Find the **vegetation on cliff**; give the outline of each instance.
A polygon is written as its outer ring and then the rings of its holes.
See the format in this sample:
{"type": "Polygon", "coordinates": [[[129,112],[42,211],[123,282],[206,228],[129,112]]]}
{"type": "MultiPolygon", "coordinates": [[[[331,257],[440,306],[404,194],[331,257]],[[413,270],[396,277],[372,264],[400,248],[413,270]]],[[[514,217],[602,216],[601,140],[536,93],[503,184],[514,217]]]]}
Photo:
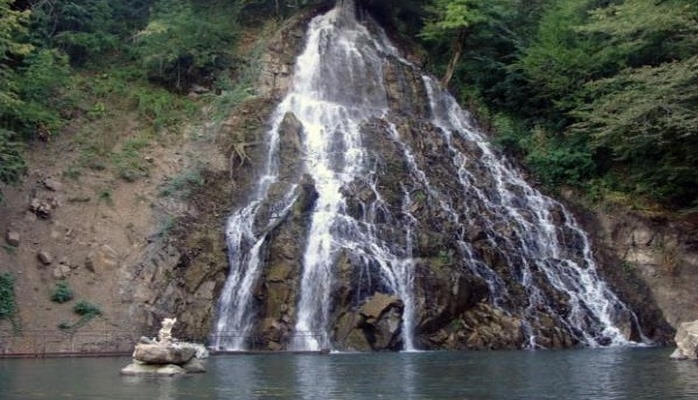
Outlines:
{"type": "MultiPolygon", "coordinates": [[[[540,182],[553,189],[569,184],[600,198],[645,199],[675,210],[692,211],[698,209],[698,67],[698,7],[691,1],[599,0],[438,0],[410,1],[362,0],[362,4],[392,30],[426,45],[425,67],[442,75],[453,91],[498,133],[497,139],[505,149],[520,158],[540,182]]],[[[17,182],[26,170],[21,147],[38,140],[47,140],[76,118],[91,120],[108,117],[113,107],[134,110],[157,131],[186,117],[192,105],[183,96],[196,84],[218,92],[228,91],[246,64],[232,55],[243,25],[261,18],[290,15],[300,8],[329,1],[295,0],[154,0],[84,1],[0,0],[0,184],[17,182]]],[[[100,166],[110,159],[125,179],[138,179],[142,166],[129,164],[128,154],[116,154],[105,137],[105,147],[84,139],[86,165],[100,166]]]]}
{"type": "Polygon", "coordinates": [[[698,206],[698,133],[697,129],[698,90],[698,9],[692,1],[617,0],[613,1],[544,0],[529,2],[509,0],[484,1],[472,0],[432,0],[419,10],[427,22],[421,30],[421,37],[431,41],[430,66],[444,74],[445,79],[467,104],[495,127],[501,145],[524,161],[542,183],[554,189],[564,185],[573,185],[603,197],[640,198],[660,203],[669,208],[695,211],[698,206]],[[454,56],[460,60],[454,67],[454,56]]]}

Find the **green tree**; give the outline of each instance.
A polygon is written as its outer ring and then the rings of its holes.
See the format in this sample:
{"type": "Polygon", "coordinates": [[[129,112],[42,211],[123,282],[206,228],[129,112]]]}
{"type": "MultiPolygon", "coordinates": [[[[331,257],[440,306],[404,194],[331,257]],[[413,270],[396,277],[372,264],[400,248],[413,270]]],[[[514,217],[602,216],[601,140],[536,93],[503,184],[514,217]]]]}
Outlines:
{"type": "Polygon", "coordinates": [[[534,39],[523,51],[521,58],[511,67],[515,70],[521,71],[530,86],[536,88],[532,96],[545,108],[533,111],[537,113],[543,113],[547,118],[566,122],[568,112],[584,101],[583,83],[593,78],[601,67],[596,59],[590,56],[594,51],[594,43],[589,39],[578,34],[574,27],[583,23],[586,17],[588,8],[588,1],[568,0],[560,0],[543,14],[534,39]]]}
{"type": "MultiPolygon", "coordinates": [[[[21,147],[17,140],[16,135],[9,123],[10,116],[16,114],[21,108],[22,102],[17,93],[18,89],[15,81],[16,75],[13,67],[17,60],[31,52],[33,46],[18,39],[26,33],[26,22],[29,16],[27,11],[20,12],[12,9],[13,0],[0,0],[0,183],[7,184],[18,182],[26,168],[20,151],[21,147]]],[[[0,202],[4,198],[0,190],[0,202]]]]}
{"type": "Polygon", "coordinates": [[[12,66],[16,61],[17,58],[29,54],[33,48],[30,44],[21,41],[19,38],[27,32],[26,25],[29,15],[28,11],[19,12],[12,9],[11,6],[14,0],[0,0],[0,116],[19,106],[20,102],[17,97],[12,66]]]}
{"type": "Polygon", "coordinates": [[[236,2],[226,4],[201,4],[197,6],[187,0],[158,0],[149,23],[136,36],[137,52],[141,57],[151,79],[163,82],[177,90],[186,89],[190,83],[211,75],[212,72],[228,65],[229,61],[228,53],[234,48],[234,42],[237,32],[237,17],[240,5],[236,2]],[[218,10],[212,9],[214,5],[218,10]]]}
{"type": "Polygon", "coordinates": [[[698,206],[698,97],[698,9],[693,2],[682,0],[672,0],[659,2],[648,0],[626,0],[592,10],[587,22],[576,27],[577,33],[597,43],[592,58],[606,67],[600,78],[584,83],[588,101],[571,112],[578,122],[571,129],[571,134],[591,136],[593,145],[599,153],[609,154],[612,160],[608,172],[618,184],[617,189],[650,197],[676,207],[698,206]]]}
{"type": "Polygon", "coordinates": [[[116,48],[118,44],[118,37],[112,32],[115,22],[113,18],[113,9],[111,3],[120,3],[103,0],[86,0],[78,2],[65,0],[45,1],[33,0],[31,4],[32,16],[32,37],[36,44],[43,47],[59,49],[68,55],[73,65],[82,65],[88,61],[99,60],[96,56],[116,48]]]}
{"type": "Polygon", "coordinates": [[[466,37],[475,25],[485,22],[487,18],[485,4],[482,0],[431,0],[424,8],[428,15],[421,33],[422,37],[427,41],[442,42],[447,40],[450,44],[450,57],[443,77],[441,81],[443,85],[447,86],[453,77],[458,63],[461,58],[466,37]]]}
{"type": "Polygon", "coordinates": [[[669,202],[680,207],[698,206],[698,54],[688,59],[654,66],[627,69],[612,77],[590,83],[596,94],[594,101],[577,111],[580,122],[573,126],[573,131],[579,134],[591,134],[595,147],[610,149],[615,165],[612,172],[625,178],[625,190],[669,202]]]}
{"type": "Polygon", "coordinates": [[[609,71],[613,73],[625,67],[633,67],[647,65],[657,65],[661,63],[690,57],[698,52],[698,17],[695,3],[684,0],[667,0],[663,1],[643,0],[626,0],[592,10],[586,23],[574,28],[581,36],[591,38],[596,44],[596,52],[594,58],[598,61],[617,67],[609,71]]]}

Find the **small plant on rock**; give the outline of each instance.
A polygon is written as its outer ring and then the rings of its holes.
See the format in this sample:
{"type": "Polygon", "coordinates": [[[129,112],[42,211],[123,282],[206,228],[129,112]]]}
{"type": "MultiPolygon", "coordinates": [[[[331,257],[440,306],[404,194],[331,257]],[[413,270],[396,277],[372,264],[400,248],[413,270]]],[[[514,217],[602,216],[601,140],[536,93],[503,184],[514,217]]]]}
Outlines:
{"type": "Polygon", "coordinates": [[[56,284],[53,291],[51,296],[51,300],[57,303],[61,304],[69,301],[73,299],[74,295],[73,291],[70,287],[67,282],[61,281],[56,284]]]}
{"type": "Polygon", "coordinates": [[[0,320],[12,318],[16,310],[16,305],[14,289],[14,276],[9,273],[2,273],[0,276],[0,320]]]}
{"type": "Polygon", "coordinates": [[[22,330],[21,323],[18,312],[15,291],[15,278],[9,271],[4,273],[0,273],[0,322],[5,319],[9,320],[12,326],[12,329],[15,335],[20,335],[22,330]]]}
{"type": "Polygon", "coordinates": [[[59,329],[66,330],[76,330],[81,327],[85,325],[94,318],[103,314],[99,306],[91,303],[85,300],[80,300],[73,308],[74,313],[80,316],[80,319],[76,322],[72,324],[67,322],[62,322],[58,325],[59,329]]]}
{"type": "Polygon", "coordinates": [[[96,316],[102,315],[102,312],[99,306],[93,304],[85,300],[81,300],[74,306],[73,310],[76,314],[84,318],[87,317],[92,318],[96,316]]]}
{"type": "Polygon", "coordinates": [[[18,247],[7,244],[4,244],[3,247],[7,254],[11,255],[15,255],[17,252],[17,248],[18,247]]]}

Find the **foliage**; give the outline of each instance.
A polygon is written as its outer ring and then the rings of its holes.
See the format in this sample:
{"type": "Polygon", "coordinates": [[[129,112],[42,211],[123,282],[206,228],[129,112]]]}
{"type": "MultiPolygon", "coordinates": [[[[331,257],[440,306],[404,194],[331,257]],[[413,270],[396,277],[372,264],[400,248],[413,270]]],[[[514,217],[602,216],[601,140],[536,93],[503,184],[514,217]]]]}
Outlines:
{"type": "Polygon", "coordinates": [[[33,48],[30,44],[23,42],[19,39],[22,35],[26,33],[26,28],[25,24],[28,17],[28,12],[19,12],[11,9],[12,0],[0,0],[0,115],[4,116],[11,111],[16,110],[21,103],[16,92],[17,86],[14,80],[15,76],[12,65],[15,58],[24,56],[30,53],[33,48]]]}
{"type": "MultiPolygon", "coordinates": [[[[64,82],[67,72],[64,58],[54,51],[37,49],[27,41],[28,30],[27,25],[30,14],[28,10],[19,11],[12,8],[13,0],[0,0],[0,183],[8,184],[17,183],[27,169],[21,152],[21,138],[46,137],[60,125],[59,108],[55,94],[57,88],[64,82]]],[[[0,190],[0,202],[3,194],[0,190]]]]}
{"type": "Polygon", "coordinates": [[[451,81],[464,51],[465,43],[474,32],[481,30],[481,26],[490,24],[498,18],[498,14],[502,12],[501,6],[509,1],[507,0],[484,1],[480,0],[432,0],[423,7],[426,14],[425,22],[420,34],[423,39],[441,46],[448,46],[447,52],[449,60],[445,70],[442,82],[445,86],[451,81]]]}
{"type": "Polygon", "coordinates": [[[100,307],[85,300],[81,300],[74,306],[73,310],[76,314],[82,317],[93,317],[97,316],[102,315],[102,311],[101,311],[100,307]]]}
{"type": "Polygon", "coordinates": [[[188,0],[159,0],[156,4],[151,18],[147,26],[136,35],[136,48],[151,79],[161,82],[177,90],[184,90],[202,77],[210,76],[213,72],[229,65],[228,52],[232,50],[237,28],[236,23],[239,7],[237,2],[227,3],[215,3],[219,9],[214,11],[204,5],[200,5],[188,0]]]}
{"type": "Polygon", "coordinates": [[[61,304],[69,301],[73,299],[74,295],[73,291],[70,287],[67,282],[61,281],[62,282],[57,282],[55,286],[51,295],[51,300],[57,303],[61,304]]]}
{"type": "Polygon", "coordinates": [[[535,88],[533,93],[537,100],[545,104],[546,109],[533,111],[543,113],[549,119],[566,119],[566,113],[583,101],[581,90],[585,81],[593,77],[600,66],[590,55],[592,45],[587,39],[576,34],[574,27],[584,19],[584,3],[576,0],[562,0],[557,2],[555,6],[543,14],[536,35],[536,40],[524,50],[519,60],[512,65],[513,69],[521,72],[530,86],[535,88]]]}
{"type": "Polygon", "coordinates": [[[616,64],[621,68],[648,65],[656,66],[661,63],[689,57],[698,51],[698,16],[695,4],[684,1],[627,0],[591,10],[588,21],[576,27],[575,31],[584,37],[588,37],[594,40],[598,47],[594,57],[600,60],[606,60],[616,64]]]}
{"type": "Polygon", "coordinates": [[[485,2],[478,0],[432,0],[424,7],[429,16],[426,20],[421,35],[428,40],[434,40],[446,37],[450,37],[453,33],[480,23],[487,21],[482,8],[485,2]]]}
{"type": "MultiPolygon", "coordinates": [[[[466,101],[479,105],[484,116],[493,115],[491,122],[504,149],[522,159],[540,182],[553,189],[562,185],[572,185],[588,189],[594,193],[625,193],[660,201],[669,207],[688,209],[698,205],[696,150],[697,102],[698,6],[687,0],[654,1],[650,0],[541,0],[532,2],[499,1],[487,6],[469,1],[483,11],[484,19],[468,27],[462,59],[458,62],[451,85],[466,101]]],[[[438,44],[431,49],[436,71],[443,71],[452,48],[438,44]]],[[[455,26],[465,20],[443,18],[441,28],[455,26]]],[[[440,0],[428,4],[446,4],[445,10],[463,2],[440,0]]]]}
{"type": "Polygon", "coordinates": [[[32,49],[32,45],[19,41],[18,37],[27,32],[25,25],[30,13],[27,11],[20,11],[14,10],[11,6],[14,0],[0,0],[0,61],[5,62],[9,55],[21,55],[28,54],[32,49]]]}
{"type": "Polygon", "coordinates": [[[112,160],[116,168],[117,175],[125,181],[132,182],[149,175],[149,164],[140,152],[144,148],[150,144],[147,140],[139,139],[129,139],[124,142],[120,151],[112,154],[112,160]]]}
{"type": "Polygon", "coordinates": [[[16,303],[14,289],[14,284],[15,280],[13,275],[7,272],[0,274],[0,320],[11,318],[16,313],[16,303]]]}
{"type": "Polygon", "coordinates": [[[128,20],[118,21],[115,18],[124,7],[124,0],[113,2],[106,0],[85,0],[78,2],[65,0],[43,1],[33,0],[32,5],[32,37],[37,46],[58,49],[68,55],[73,65],[83,65],[88,62],[99,63],[102,55],[119,47],[119,26],[123,23],[128,24],[128,20]]]}
{"type": "MultiPolygon", "coordinates": [[[[13,132],[0,128],[0,183],[11,184],[19,182],[19,181],[26,171],[26,165],[21,153],[22,144],[16,141],[13,132]]],[[[0,204],[3,200],[2,191],[0,191],[0,204]]]]}
{"type": "MultiPolygon", "coordinates": [[[[19,110],[22,104],[17,93],[16,74],[12,67],[13,58],[24,56],[32,51],[32,46],[17,39],[26,32],[25,23],[28,17],[28,12],[20,12],[9,8],[14,1],[8,0],[0,0],[0,142],[0,183],[16,183],[24,173],[25,167],[16,138],[16,134],[12,131],[12,127],[6,122],[11,114],[19,110]]],[[[0,190],[0,202],[4,198],[0,190]]]]}
{"type": "Polygon", "coordinates": [[[587,144],[581,143],[569,144],[568,139],[557,139],[537,144],[530,148],[525,158],[528,165],[536,174],[541,183],[550,189],[554,189],[562,185],[571,185],[580,186],[588,179],[594,175],[596,167],[593,160],[593,153],[587,144]]]}
{"type": "Polygon", "coordinates": [[[160,189],[159,196],[164,197],[169,197],[173,196],[182,197],[186,197],[194,187],[199,186],[204,184],[204,180],[201,173],[201,169],[197,167],[189,169],[178,175],[168,180],[160,189]]]}
{"type": "Polygon", "coordinates": [[[164,129],[176,126],[190,118],[197,112],[197,107],[192,101],[185,97],[175,95],[161,88],[155,87],[144,87],[134,86],[134,89],[129,95],[136,104],[136,109],[140,117],[152,125],[153,131],[158,132],[164,129]]]}
{"type": "Polygon", "coordinates": [[[62,322],[58,325],[58,328],[64,330],[75,330],[85,325],[90,322],[94,318],[102,315],[103,313],[100,307],[85,300],[80,300],[73,308],[73,312],[81,317],[74,323],[62,322]]]}
{"type": "Polygon", "coordinates": [[[686,60],[662,64],[656,67],[649,66],[625,70],[613,77],[591,83],[596,95],[593,102],[579,109],[580,122],[573,127],[578,132],[591,132],[595,147],[608,148],[617,165],[613,172],[630,176],[635,184],[629,190],[658,199],[666,199],[680,206],[690,206],[698,197],[698,55],[686,60]]]}
{"type": "Polygon", "coordinates": [[[26,56],[17,71],[16,79],[18,96],[21,101],[21,107],[8,116],[14,129],[25,137],[31,139],[50,140],[50,136],[57,132],[64,122],[60,112],[72,107],[70,99],[61,96],[61,89],[68,84],[69,76],[69,70],[66,57],[54,50],[37,50],[26,56]]]}
{"type": "Polygon", "coordinates": [[[239,2],[242,11],[247,15],[262,15],[268,17],[271,13],[277,17],[283,17],[304,7],[322,2],[324,0],[243,0],[239,2]]]}

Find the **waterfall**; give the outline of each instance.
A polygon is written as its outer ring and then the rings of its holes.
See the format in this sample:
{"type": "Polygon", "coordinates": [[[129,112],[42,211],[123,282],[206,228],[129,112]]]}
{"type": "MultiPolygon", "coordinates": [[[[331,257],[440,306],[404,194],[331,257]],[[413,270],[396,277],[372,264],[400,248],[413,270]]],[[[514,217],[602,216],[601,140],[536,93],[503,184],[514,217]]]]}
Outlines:
{"type": "Polygon", "coordinates": [[[398,298],[401,326],[389,332],[399,332],[402,350],[419,348],[415,334],[434,307],[426,305],[431,299],[417,299],[417,271],[433,263],[432,234],[442,240],[444,264],[455,265],[454,273],[482,281],[487,287],[487,302],[507,316],[521,321],[527,347],[539,346],[539,336],[550,334],[545,322],[551,319],[576,341],[591,346],[628,343],[627,334],[617,324],[634,324],[634,315],[600,279],[586,235],[563,206],[533,189],[490,145],[451,96],[402,57],[380,29],[356,19],[354,1],[344,0],[328,12],[309,22],[304,50],[297,58],[291,88],[275,110],[266,139],[268,145],[265,166],[248,203],[231,213],[226,226],[230,271],[219,301],[217,318],[211,338],[212,347],[221,350],[244,350],[258,323],[259,301],[253,292],[264,277],[265,251],[278,228],[292,213],[302,185],[300,175],[312,183],[316,195],[309,214],[304,238],[297,238],[302,247],[296,301],[293,317],[265,316],[280,333],[279,345],[288,349],[314,351],[332,347],[338,319],[363,318],[358,310],[377,292],[398,298]],[[291,174],[279,167],[280,131],[286,117],[292,115],[300,123],[301,170],[291,174]],[[350,265],[351,299],[336,308],[339,263],[350,265]],[[395,81],[414,92],[401,95],[392,93],[385,78],[393,73],[395,81]],[[273,219],[263,210],[275,209],[273,219]],[[439,160],[436,166],[428,153],[439,160]],[[386,159],[388,150],[395,161],[386,159]]]}
{"type": "MultiPolygon", "coordinates": [[[[634,315],[617,297],[597,274],[596,266],[587,236],[578,225],[571,214],[560,204],[545,196],[527,184],[515,169],[496,156],[483,136],[471,125],[469,116],[458,105],[453,98],[442,90],[428,77],[424,77],[430,100],[434,123],[440,127],[448,143],[453,162],[458,168],[459,183],[465,192],[472,193],[478,209],[488,209],[495,218],[488,221],[488,228],[493,237],[497,236],[493,225],[503,218],[514,233],[510,238],[498,237],[504,242],[519,249],[524,257],[520,258],[521,274],[520,282],[529,294],[530,303],[525,313],[529,318],[537,318],[536,308],[543,307],[571,329],[580,333],[585,344],[592,346],[607,344],[627,344],[628,340],[614,323],[617,318],[612,314],[624,314],[626,319],[635,320],[634,315]],[[476,185],[476,180],[465,166],[468,162],[465,155],[451,145],[452,135],[460,135],[466,140],[477,145],[481,153],[479,160],[474,160],[478,169],[485,169],[495,184],[493,193],[487,194],[476,185]],[[534,268],[545,275],[549,283],[569,297],[570,310],[567,316],[560,315],[545,304],[545,296],[533,278],[534,268]],[[566,235],[573,235],[582,248],[570,249],[562,240],[566,235]],[[555,212],[562,214],[563,226],[557,226],[552,219],[555,212]],[[597,323],[601,328],[591,326],[597,323]],[[596,337],[589,334],[596,331],[596,337]]],[[[535,347],[535,337],[529,337],[530,347],[535,347]]],[[[489,281],[490,277],[482,276],[489,281]]]]}
{"type": "MultiPolygon", "coordinates": [[[[362,142],[361,125],[370,119],[379,117],[387,112],[387,95],[383,85],[382,54],[393,52],[392,48],[376,38],[356,20],[353,2],[345,1],[343,5],[312,21],[310,27],[305,51],[299,56],[292,90],[280,107],[294,113],[303,124],[305,132],[306,151],[308,155],[307,171],[313,179],[319,196],[312,218],[310,232],[303,259],[303,273],[295,332],[320,332],[320,338],[304,335],[295,337],[294,348],[301,350],[318,350],[329,340],[327,336],[331,284],[338,249],[349,249],[366,264],[378,264],[392,290],[400,294],[403,301],[409,303],[411,298],[408,287],[405,255],[397,254],[375,234],[375,218],[378,213],[385,213],[386,207],[373,182],[368,182],[376,199],[364,205],[364,214],[358,220],[348,216],[346,200],[341,193],[342,188],[371,175],[367,149],[362,142]]],[[[410,338],[405,341],[407,347],[412,346],[410,338]]]]}

